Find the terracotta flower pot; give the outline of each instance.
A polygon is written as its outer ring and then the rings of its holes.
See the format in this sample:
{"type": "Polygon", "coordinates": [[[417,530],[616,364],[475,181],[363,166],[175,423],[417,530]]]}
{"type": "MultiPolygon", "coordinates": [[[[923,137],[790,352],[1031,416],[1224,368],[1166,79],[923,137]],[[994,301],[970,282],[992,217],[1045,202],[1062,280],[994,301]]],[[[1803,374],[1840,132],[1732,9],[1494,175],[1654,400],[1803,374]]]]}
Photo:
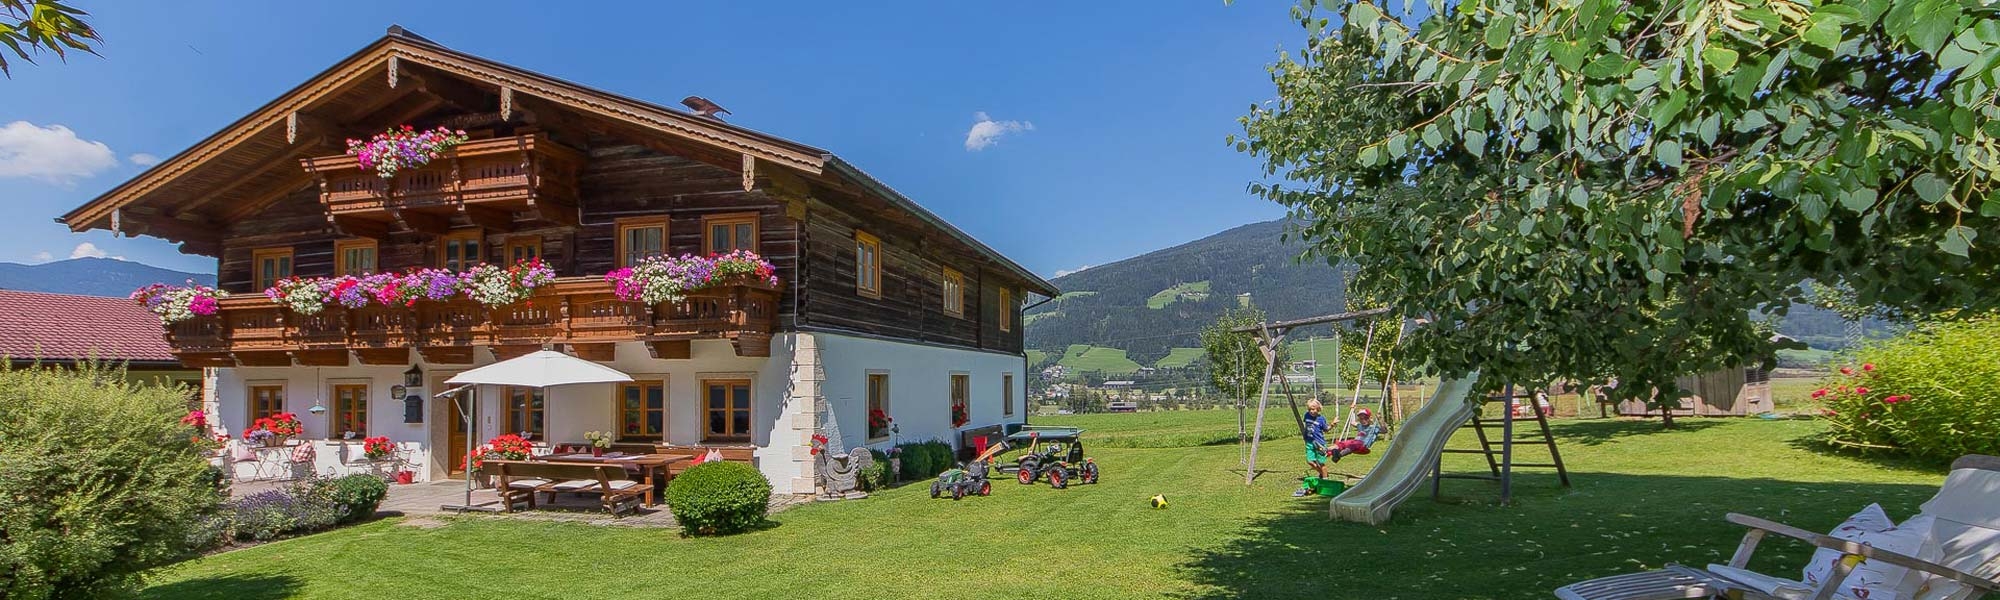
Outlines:
{"type": "Polygon", "coordinates": [[[591,450],[593,457],[602,457],[604,453],[604,448],[592,445],[591,450]]]}

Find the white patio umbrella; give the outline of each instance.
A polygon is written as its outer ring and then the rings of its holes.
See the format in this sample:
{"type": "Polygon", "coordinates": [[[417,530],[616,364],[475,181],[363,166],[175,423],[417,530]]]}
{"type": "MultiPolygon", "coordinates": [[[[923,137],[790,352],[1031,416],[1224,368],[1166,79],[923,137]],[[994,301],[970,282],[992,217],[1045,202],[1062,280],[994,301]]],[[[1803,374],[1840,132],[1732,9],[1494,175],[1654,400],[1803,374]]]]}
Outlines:
{"type": "MultiPolygon", "coordinates": [[[[457,386],[437,394],[436,397],[452,396],[454,402],[458,403],[466,431],[467,456],[471,455],[475,447],[472,414],[463,404],[463,392],[475,385],[495,385],[546,388],[564,385],[633,382],[629,375],[599,364],[556,351],[543,350],[460,373],[446,381],[447,385],[457,386]]],[[[473,480],[467,471],[465,504],[458,506],[445,506],[444,509],[469,510],[474,508],[471,502],[473,480]]]]}

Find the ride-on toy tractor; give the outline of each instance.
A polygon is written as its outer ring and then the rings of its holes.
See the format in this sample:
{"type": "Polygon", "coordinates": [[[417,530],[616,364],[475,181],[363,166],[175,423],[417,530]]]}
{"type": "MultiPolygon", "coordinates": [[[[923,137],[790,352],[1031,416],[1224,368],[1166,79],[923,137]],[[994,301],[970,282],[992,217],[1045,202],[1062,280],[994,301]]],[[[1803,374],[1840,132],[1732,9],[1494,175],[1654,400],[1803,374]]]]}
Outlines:
{"type": "Polygon", "coordinates": [[[955,501],[969,495],[990,496],[992,487],[988,477],[989,467],[984,460],[976,460],[941,473],[931,486],[931,497],[935,499],[949,494],[955,501]]]}
{"type": "Polygon", "coordinates": [[[1028,427],[1011,435],[1000,445],[988,451],[989,456],[1013,448],[1022,448],[1026,452],[1014,462],[1013,469],[1019,482],[1027,486],[1045,478],[1052,487],[1060,489],[1075,483],[1095,484],[1099,479],[1099,469],[1092,459],[1085,457],[1080,435],[1084,430],[1072,427],[1028,427]]]}

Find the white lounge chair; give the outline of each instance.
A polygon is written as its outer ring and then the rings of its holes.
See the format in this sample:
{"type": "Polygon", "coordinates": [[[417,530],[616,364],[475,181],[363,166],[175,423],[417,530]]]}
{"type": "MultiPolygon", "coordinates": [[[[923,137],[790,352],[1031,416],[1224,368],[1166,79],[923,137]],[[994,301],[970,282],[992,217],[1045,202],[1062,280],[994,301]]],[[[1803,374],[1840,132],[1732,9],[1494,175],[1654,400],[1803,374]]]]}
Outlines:
{"type": "Polygon", "coordinates": [[[1904,567],[1928,576],[1933,590],[1956,585],[1964,588],[1950,595],[1927,594],[1923,597],[1962,600],[2000,592],[2000,457],[1969,455],[1958,459],[1937,494],[1922,506],[1922,515],[1932,516],[1933,524],[1924,554],[1939,556],[1937,560],[1921,559],[1745,515],[1728,514],[1728,521],[1750,528],[1728,564],[1706,569],[1675,565],[1656,571],[1625,574],[1580,582],[1557,589],[1554,595],[1564,600],[1667,600],[1717,597],[1782,600],[1826,600],[1835,598],[1854,561],[1838,560],[1834,573],[1815,589],[1797,581],[1744,571],[1759,542],[1768,534],[1776,534],[1868,560],[1904,567]]]}

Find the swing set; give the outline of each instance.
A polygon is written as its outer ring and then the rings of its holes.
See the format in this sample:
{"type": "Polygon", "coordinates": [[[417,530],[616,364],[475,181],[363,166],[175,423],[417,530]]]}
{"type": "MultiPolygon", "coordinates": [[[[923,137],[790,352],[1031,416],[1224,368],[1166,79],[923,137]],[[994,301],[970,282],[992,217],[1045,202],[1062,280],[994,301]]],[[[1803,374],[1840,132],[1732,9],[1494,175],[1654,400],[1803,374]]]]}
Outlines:
{"type": "MultiPolygon", "coordinates": [[[[1346,435],[1363,386],[1367,363],[1376,331],[1376,318],[1390,313],[1387,307],[1294,320],[1268,323],[1234,329],[1233,332],[1256,334],[1260,352],[1265,359],[1265,371],[1260,393],[1254,430],[1248,438],[1248,455],[1245,464],[1245,484],[1253,483],[1260,471],[1256,467],[1270,393],[1270,386],[1276,367],[1278,351],[1288,335],[1296,328],[1314,325],[1370,319],[1361,362],[1346,414],[1342,420],[1339,439],[1346,435]]],[[[1309,438],[1288,378],[1280,378],[1279,385],[1294,415],[1294,422],[1302,439],[1309,438]]],[[[1393,368],[1384,372],[1384,386],[1390,385],[1393,368]]],[[[1396,337],[1399,345],[1401,337],[1401,326],[1396,337]]],[[[1336,355],[1336,361],[1343,360],[1336,355]]]]}

